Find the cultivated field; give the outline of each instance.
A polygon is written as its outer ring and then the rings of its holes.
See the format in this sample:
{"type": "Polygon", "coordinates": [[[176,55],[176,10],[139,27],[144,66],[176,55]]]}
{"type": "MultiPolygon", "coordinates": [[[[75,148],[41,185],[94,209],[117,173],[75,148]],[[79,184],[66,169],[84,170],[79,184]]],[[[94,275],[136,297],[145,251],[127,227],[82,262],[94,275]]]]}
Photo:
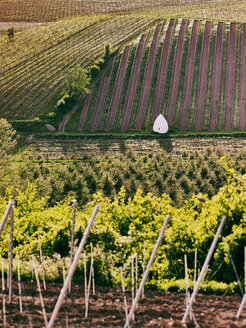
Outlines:
{"type": "MultiPolygon", "coordinates": [[[[123,327],[125,320],[123,294],[120,289],[102,288],[103,287],[96,288],[96,295],[90,297],[89,314],[87,319],[84,318],[85,308],[85,299],[81,296],[84,292],[83,287],[77,285],[72,288],[72,293],[67,295],[66,301],[61,309],[54,327],[96,327],[123,327]]],[[[133,321],[131,327],[181,327],[185,327],[181,322],[185,309],[185,294],[145,291],[145,297],[140,303],[135,313],[135,321],[133,321]]],[[[198,295],[194,304],[193,309],[200,328],[245,327],[246,316],[244,311],[238,321],[235,317],[241,301],[240,296],[220,296],[198,295]]],[[[14,297],[13,304],[7,304],[6,311],[7,327],[14,327],[23,328],[29,326],[36,327],[40,327],[44,324],[39,297],[35,285],[30,283],[23,283],[23,313],[19,314],[18,296],[14,297]]],[[[47,284],[47,291],[43,291],[44,303],[48,317],[49,318],[55,305],[59,292],[61,288],[61,284],[47,284]]],[[[131,299],[131,292],[125,293],[129,302],[131,299]]],[[[191,328],[195,327],[194,323],[190,322],[187,326],[191,328]]],[[[17,283],[14,290],[18,293],[17,283]]]]}
{"type": "Polygon", "coordinates": [[[139,131],[150,132],[152,123],[159,113],[163,113],[172,127],[179,130],[226,130],[245,129],[246,123],[244,86],[245,80],[244,68],[245,28],[245,17],[246,7],[244,1],[232,2],[227,0],[213,1],[185,0],[169,1],[110,1],[41,0],[38,4],[34,1],[0,0],[1,9],[0,18],[0,115],[10,120],[22,120],[38,118],[47,123],[51,123],[62,131],[84,132],[109,131],[121,132],[130,131],[139,131]],[[64,113],[64,122],[61,113],[56,114],[56,104],[64,88],[67,75],[75,70],[78,65],[87,69],[97,58],[102,56],[104,47],[107,43],[118,53],[112,62],[110,74],[101,71],[99,78],[91,84],[92,92],[72,109],[70,114],[64,113]],[[12,41],[7,35],[7,29],[14,27],[14,37],[12,41]],[[54,117],[54,112],[57,118],[50,121],[50,116],[54,117]]]}
{"type": "Polygon", "coordinates": [[[71,118],[71,122],[67,122],[67,127],[63,126],[63,131],[93,132],[98,131],[140,131],[151,132],[153,120],[161,113],[166,117],[168,122],[171,127],[182,130],[198,131],[231,130],[245,129],[246,125],[244,94],[244,70],[240,69],[245,66],[243,53],[245,34],[245,24],[181,19],[166,19],[144,34],[135,43],[131,43],[125,47],[123,53],[115,57],[112,63],[110,75],[101,74],[91,93],[78,107],[78,112],[71,118]]]}

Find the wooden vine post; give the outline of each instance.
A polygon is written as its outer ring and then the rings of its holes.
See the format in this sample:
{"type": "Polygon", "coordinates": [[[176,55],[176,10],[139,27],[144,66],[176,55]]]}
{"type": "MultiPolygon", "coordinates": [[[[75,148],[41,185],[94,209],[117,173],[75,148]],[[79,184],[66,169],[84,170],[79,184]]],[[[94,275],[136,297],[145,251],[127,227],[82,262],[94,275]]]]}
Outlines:
{"type": "Polygon", "coordinates": [[[244,305],[246,302],[246,247],[244,247],[244,288],[245,286],[244,295],[238,311],[236,317],[238,320],[240,316],[243,309],[244,305]]]}
{"type": "Polygon", "coordinates": [[[219,237],[222,231],[226,218],[224,215],[217,230],[216,234],[212,243],[209,251],[206,258],[203,266],[196,284],[194,287],[193,293],[192,294],[190,298],[188,306],[187,305],[186,310],[182,320],[182,323],[185,323],[190,312],[192,308],[192,304],[198,291],[200,285],[205,274],[207,270],[208,266],[210,260],[216,245],[219,237]]]}
{"type": "MultiPolygon", "coordinates": [[[[75,200],[73,200],[73,208],[72,223],[71,234],[71,238],[70,255],[70,266],[72,265],[73,259],[74,242],[74,236],[75,224],[76,208],[77,201],[75,200]]],[[[71,291],[71,287],[72,281],[70,281],[69,288],[69,294],[71,291]]]]}
{"type": "Polygon", "coordinates": [[[45,324],[45,327],[47,328],[48,324],[47,316],[44,303],[42,293],[41,287],[39,279],[37,267],[36,267],[34,255],[32,255],[32,257],[34,265],[34,270],[37,286],[39,294],[41,306],[44,320],[45,324]]]}
{"type": "Polygon", "coordinates": [[[157,241],[153,250],[142,279],[140,283],[139,287],[136,293],[136,295],[131,307],[130,311],[128,315],[125,323],[124,328],[126,328],[130,327],[130,322],[132,318],[134,311],[141,295],[149,273],[151,267],[153,263],[157,252],[162,240],[166,227],[167,226],[170,219],[170,216],[168,215],[165,220],[162,227],[158,237],[157,241]]]}
{"type": "Polygon", "coordinates": [[[99,205],[96,205],[94,209],[82,239],[80,243],[72,264],[68,272],[65,282],[61,291],[54,309],[52,315],[48,324],[48,328],[52,328],[55,321],[67,291],[69,285],[76,267],[80,256],[82,251],[84,247],[95,218],[98,211],[100,207],[99,205]]]}
{"type": "Polygon", "coordinates": [[[9,282],[9,302],[12,302],[12,288],[13,264],[13,228],[14,210],[14,205],[12,205],[12,208],[10,214],[10,233],[9,250],[9,278],[8,276],[9,282]]]}
{"type": "Polygon", "coordinates": [[[7,283],[9,287],[9,302],[13,301],[12,300],[12,277],[13,257],[13,229],[14,209],[14,201],[9,201],[8,205],[5,211],[0,224],[0,235],[1,235],[5,225],[8,217],[10,216],[10,231],[9,250],[9,263],[8,278],[7,283]]]}

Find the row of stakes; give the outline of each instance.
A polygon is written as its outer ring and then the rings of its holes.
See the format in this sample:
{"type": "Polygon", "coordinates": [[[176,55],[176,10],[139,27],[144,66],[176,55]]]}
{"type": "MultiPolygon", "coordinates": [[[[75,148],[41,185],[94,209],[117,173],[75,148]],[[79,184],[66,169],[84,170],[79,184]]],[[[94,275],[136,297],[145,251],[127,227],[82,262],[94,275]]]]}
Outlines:
{"type": "MultiPolygon", "coordinates": [[[[48,322],[43,300],[38,271],[34,256],[32,257],[33,266],[45,323],[45,327],[52,328],[67,291],[71,292],[71,285],[72,277],[92,226],[96,215],[99,209],[99,205],[96,205],[90,219],[74,258],[73,259],[74,236],[76,200],[73,203],[73,213],[71,239],[71,246],[70,267],[65,279],[65,268],[63,272],[64,283],[53,312],[49,322],[48,322]]],[[[122,288],[124,296],[124,304],[126,319],[124,328],[130,327],[130,321],[134,319],[134,312],[141,296],[144,297],[144,287],[147,277],[164,234],[166,227],[169,222],[170,216],[167,216],[164,222],[147,266],[144,271],[142,279],[138,288],[137,284],[138,278],[137,265],[137,257],[136,253],[131,259],[132,285],[132,304],[129,313],[127,303],[123,276],[124,274],[123,267],[121,270],[122,288]],[[136,281],[136,294],[133,290],[136,281]],[[136,268],[134,271],[134,259],[136,268]]],[[[226,218],[225,215],[221,221],[214,238],[197,281],[194,287],[192,295],[189,294],[187,259],[186,254],[184,259],[185,265],[186,295],[186,310],[182,320],[185,323],[188,317],[193,320],[197,327],[198,327],[194,314],[192,310],[192,305],[194,301],[200,285],[207,271],[209,263],[218,239],[221,234],[226,218]]],[[[14,203],[10,201],[0,224],[0,236],[8,216],[10,216],[10,231],[9,256],[10,260],[8,277],[9,291],[9,300],[11,303],[12,297],[12,276],[13,254],[13,225],[14,203]]],[[[95,294],[95,282],[93,261],[93,249],[91,249],[91,259],[89,276],[87,284],[86,261],[86,255],[84,252],[84,256],[85,306],[85,318],[88,317],[90,291],[92,283],[93,294],[95,294]]],[[[22,311],[19,259],[17,254],[17,264],[20,305],[20,310],[22,311]]],[[[43,278],[44,290],[46,288],[42,252],[40,243],[39,243],[41,267],[43,278]]],[[[239,309],[237,315],[238,319],[246,301],[246,286],[245,292],[239,309]]],[[[3,319],[5,325],[6,323],[6,316],[5,297],[4,295],[3,306],[3,319]]],[[[4,282],[3,264],[2,267],[2,288],[5,289],[4,282]]],[[[245,261],[245,286],[246,284],[246,259],[245,261]]],[[[246,249],[245,251],[245,260],[246,258],[246,249]]],[[[196,252],[194,257],[197,257],[196,252]]],[[[67,323],[67,314],[66,321],[67,323]]]]}

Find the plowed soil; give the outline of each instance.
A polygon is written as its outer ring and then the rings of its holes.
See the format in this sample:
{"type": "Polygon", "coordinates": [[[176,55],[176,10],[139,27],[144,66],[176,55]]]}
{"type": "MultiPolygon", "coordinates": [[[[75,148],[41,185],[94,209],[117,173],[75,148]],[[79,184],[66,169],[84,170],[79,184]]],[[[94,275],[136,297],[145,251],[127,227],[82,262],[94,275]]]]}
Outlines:
{"type": "MultiPolygon", "coordinates": [[[[90,296],[89,311],[88,319],[84,318],[85,311],[84,294],[83,286],[73,285],[71,294],[68,294],[64,303],[61,308],[56,321],[53,327],[123,327],[125,322],[125,314],[123,306],[123,295],[120,289],[115,289],[103,287],[96,288],[96,295],[90,296]]],[[[133,321],[131,327],[195,327],[192,321],[182,324],[181,322],[185,309],[185,294],[151,291],[145,291],[145,298],[141,300],[138,308],[135,313],[135,321],[133,321]]],[[[194,314],[200,328],[214,328],[221,327],[225,328],[246,327],[246,308],[244,308],[241,317],[237,321],[236,316],[242,298],[239,296],[219,296],[197,295],[193,308],[194,314]]],[[[34,283],[22,283],[23,303],[23,314],[19,313],[19,302],[17,284],[18,283],[14,282],[14,293],[12,305],[8,303],[8,295],[5,295],[6,301],[6,327],[44,327],[44,321],[38,293],[34,283]]],[[[43,292],[44,303],[48,319],[49,320],[62,286],[61,284],[47,284],[47,290],[43,292]]],[[[128,304],[130,306],[131,298],[131,292],[126,293],[128,304]]],[[[0,326],[3,327],[3,318],[1,315],[0,320],[0,326]]],[[[3,294],[1,294],[1,309],[2,307],[2,300],[3,294]]]]}

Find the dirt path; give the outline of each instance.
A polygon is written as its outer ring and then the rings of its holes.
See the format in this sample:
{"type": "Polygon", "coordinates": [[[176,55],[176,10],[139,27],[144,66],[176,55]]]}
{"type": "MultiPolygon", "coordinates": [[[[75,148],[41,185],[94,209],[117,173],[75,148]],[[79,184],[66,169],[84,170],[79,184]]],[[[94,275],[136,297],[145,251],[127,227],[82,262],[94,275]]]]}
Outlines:
{"type": "Polygon", "coordinates": [[[238,125],[239,129],[245,129],[246,127],[246,105],[245,107],[246,101],[246,55],[245,57],[246,51],[246,25],[244,22],[243,27],[242,41],[241,58],[241,81],[240,100],[240,104],[239,119],[239,123],[238,125]]]}
{"type": "Polygon", "coordinates": [[[121,130],[122,132],[127,130],[129,125],[131,115],[132,107],[134,102],[138,79],[139,77],[140,68],[144,51],[146,39],[146,35],[142,35],[141,38],[134,61],[127,92],[125,105],[124,110],[124,112],[121,125],[121,130]]]}
{"type": "Polygon", "coordinates": [[[88,94],[85,99],[85,100],[81,113],[80,117],[77,131],[80,132],[82,132],[84,127],[85,122],[87,115],[91,99],[91,95],[89,94],[88,94]]]}
{"type": "Polygon", "coordinates": [[[180,74],[181,65],[184,41],[184,37],[187,26],[187,20],[182,20],[182,22],[178,37],[175,54],[174,63],[172,74],[171,86],[170,93],[169,102],[167,110],[167,118],[168,124],[172,126],[174,122],[174,116],[176,105],[176,104],[178,89],[180,74]]]}
{"type": "Polygon", "coordinates": [[[130,46],[126,46],[123,53],[119,69],[117,75],[115,86],[113,92],[113,94],[106,125],[105,130],[108,131],[112,130],[114,124],[117,111],[121,96],[127,66],[128,62],[129,55],[131,51],[131,47],[130,46]]]}
{"type": "Polygon", "coordinates": [[[208,63],[209,58],[210,40],[211,25],[212,23],[207,21],[205,27],[203,41],[202,47],[202,51],[200,65],[199,87],[197,102],[196,114],[195,123],[195,130],[200,130],[202,127],[203,111],[205,100],[207,83],[208,63]]]}
{"type": "Polygon", "coordinates": [[[66,114],[63,118],[60,124],[59,125],[58,130],[62,132],[63,134],[65,130],[65,128],[68,122],[71,117],[77,110],[84,96],[82,96],[84,95],[80,96],[77,102],[73,107],[70,112],[66,114]]]}
{"type": "Polygon", "coordinates": [[[141,130],[144,124],[145,116],[147,108],[150,93],[153,74],[155,61],[156,53],[158,45],[160,34],[162,27],[162,25],[158,25],[155,30],[155,31],[148,58],[143,84],[141,95],[138,112],[137,116],[136,121],[135,129],[138,131],[141,130]]]}
{"type": "Polygon", "coordinates": [[[227,59],[227,66],[226,87],[226,91],[225,96],[226,94],[225,107],[225,117],[224,126],[225,130],[231,130],[232,126],[232,120],[233,104],[234,88],[235,72],[236,50],[236,23],[231,23],[230,29],[228,46],[227,59]]]}
{"type": "Polygon", "coordinates": [[[217,29],[216,42],[215,49],[214,64],[213,73],[212,90],[211,111],[210,116],[209,129],[213,131],[216,129],[217,123],[217,113],[219,104],[220,94],[221,69],[222,59],[222,53],[223,35],[224,23],[219,21],[217,29]]]}
{"type": "Polygon", "coordinates": [[[169,57],[170,48],[173,32],[175,24],[175,20],[171,18],[169,25],[166,35],[165,40],[163,44],[158,73],[155,95],[154,103],[152,111],[152,122],[153,124],[156,118],[160,113],[163,99],[163,94],[165,86],[166,77],[168,61],[169,57]]]}
{"type": "Polygon", "coordinates": [[[104,76],[101,83],[98,96],[96,107],[94,111],[94,115],[91,124],[91,132],[95,132],[97,129],[99,125],[103,110],[105,102],[108,89],[110,81],[110,77],[106,76],[104,76]]]}
{"type": "Polygon", "coordinates": [[[193,26],[191,36],[188,53],[188,57],[187,62],[185,79],[184,94],[182,109],[181,110],[180,127],[181,131],[187,127],[189,110],[193,83],[193,75],[195,59],[197,40],[198,31],[199,25],[199,21],[195,20],[193,26]]]}
{"type": "MultiPolygon", "coordinates": [[[[120,288],[116,289],[101,287],[96,287],[96,296],[90,295],[88,318],[84,318],[85,311],[84,288],[78,285],[73,285],[71,294],[67,294],[65,301],[61,307],[53,328],[66,327],[66,316],[67,318],[67,323],[70,328],[78,327],[82,328],[89,327],[93,328],[112,327],[123,327],[125,322],[125,315],[123,305],[123,294],[120,288]]],[[[195,328],[194,323],[189,323],[185,326],[181,322],[185,309],[185,294],[153,291],[146,290],[144,299],[140,301],[139,306],[135,313],[135,321],[133,321],[131,327],[135,328],[160,327],[164,328],[173,327],[184,327],[195,328]]],[[[244,309],[240,318],[236,321],[236,314],[242,298],[239,296],[220,296],[200,295],[198,294],[192,308],[200,328],[233,328],[237,327],[241,328],[246,327],[246,310],[244,309]]],[[[44,322],[38,293],[34,283],[22,283],[23,305],[23,314],[19,313],[19,303],[17,283],[14,281],[14,294],[13,301],[10,305],[6,294],[6,319],[7,323],[6,327],[24,328],[28,327],[39,328],[44,326],[44,322]]],[[[45,309],[49,320],[61,289],[61,284],[49,284],[47,286],[47,290],[42,292],[44,300],[45,309]]],[[[131,292],[127,291],[126,294],[129,308],[131,300],[131,292]]],[[[0,323],[2,326],[3,320],[1,315],[0,323]]],[[[2,301],[3,294],[0,295],[2,301]]]]}

